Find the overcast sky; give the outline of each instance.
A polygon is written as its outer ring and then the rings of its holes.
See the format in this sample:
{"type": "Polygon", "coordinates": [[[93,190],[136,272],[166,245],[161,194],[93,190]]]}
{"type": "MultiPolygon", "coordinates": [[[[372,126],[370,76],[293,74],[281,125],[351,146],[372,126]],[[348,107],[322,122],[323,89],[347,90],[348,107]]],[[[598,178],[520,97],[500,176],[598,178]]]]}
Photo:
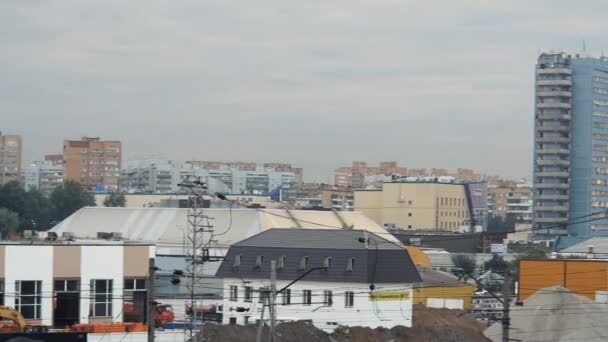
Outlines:
{"type": "Polygon", "coordinates": [[[408,167],[465,167],[511,177],[529,177],[532,162],[534,62],[539,50],[565,50],[579,53],[585,38],[588,53],[599,56],[608,44],[607,25],[608,0],[576,2],[556,0],[466,1],[296,0],[243,1],[107,0],[99,1],[5,0],[0,1],[0,130],[23,135],[26,161],[36,160],[49,153],[60,153],[63,139],[86,135],[122,140],[126,160],[158,155],[175,160],[198,159],[262,161],[285,161],[304,167],[307,180],[327,181],[332,169],[355,160],[395,160],[408,167]]]}

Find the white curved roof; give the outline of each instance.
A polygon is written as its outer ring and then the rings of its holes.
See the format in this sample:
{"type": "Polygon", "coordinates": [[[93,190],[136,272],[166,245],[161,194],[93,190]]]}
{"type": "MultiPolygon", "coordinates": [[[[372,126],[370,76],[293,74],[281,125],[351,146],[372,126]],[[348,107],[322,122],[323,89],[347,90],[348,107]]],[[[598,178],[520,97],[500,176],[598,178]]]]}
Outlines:
{"type": "MultiPolygon", "coordinates": [[[[63,232],[72,232],[77,238],[86,239],[97,238],[97,232],[117,232],[122,233],[123,239],[155,243],[160,247],[183,247],[187,225],[187,209],[175,208],[134,208],[84,207],[79,210],[54,227],[50,231],[57,232],[60,237],[63,232]]],[[[361,212],[341,212],[337,214],[331,211],[293,210],[289,211],[277,209],[238,209],[212,208],[204,209],[204,213],[214,219],[210,221],[214,228],[218,245],[223,246],[229,246],[246,238],[268,229],[275,228],[286,228],[343,229],[342,219],[347,226],[357,229],[370,231],[388,240],[399,243],[400,242],[383,228],[361,212]]]]}

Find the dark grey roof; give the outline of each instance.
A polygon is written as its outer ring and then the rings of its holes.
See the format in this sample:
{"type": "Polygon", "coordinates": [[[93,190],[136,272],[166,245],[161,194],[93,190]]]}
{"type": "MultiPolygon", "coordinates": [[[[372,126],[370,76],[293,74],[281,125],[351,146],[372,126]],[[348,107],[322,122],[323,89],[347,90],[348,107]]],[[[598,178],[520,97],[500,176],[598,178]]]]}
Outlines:
{"type": "Polygon", "coordinates": [[[270,261],[285,257],[285,268],[277,270],[277,280],[293,280],[311,268],[322,267],[325,258],[331,258],[331,267],[327,270],[318,270],[307,275],[305,279],[311,281],[374,283],[416,283],[421,281],[417,270],[406,250],[373,234],[367,233],[368,238],[379,243],[376,251],[375,243],[366,244],[358,241],[359,237],[364,237],[364,232],[355,230],[330,230],[292,229],[271,229],[234,245],[230,248],[217,273],[218,278],[239,278],[270,279],[270,261]],[[304,271],[299,268],[302,257],[308,257],[308,266],[304,271]],[[351,257],[355,260],[352,272],[345,269],[351,257]],[[262,267],[256,268],[256,262],[257,256],[263,256],[262,267]],[[237,255],[240,255],[240,265],[236,268],[234,263],[237,255]]]}
{"type": "Polygon", "coordinates": [[[368,245],[371,248],[376,248],[384,250],[403,250],[403,248],[373,233],[361,230],[341,229],[313,229],[273,228],[236,243],[235,246],[252,247],[279,247],[302,248],[321,248],[362,250],[366,250],[366,244],[359,241],[360,238],[366,238],[370,241],[368,245]]]}
{"type": "Polygon", "coordinates": [[[434,270],[427,267],[419,266],[417,267],[420,277],[421,275],[423,286],[460,286],[468,284],[457,277],[451,274],[445,272],[434,270]]]}

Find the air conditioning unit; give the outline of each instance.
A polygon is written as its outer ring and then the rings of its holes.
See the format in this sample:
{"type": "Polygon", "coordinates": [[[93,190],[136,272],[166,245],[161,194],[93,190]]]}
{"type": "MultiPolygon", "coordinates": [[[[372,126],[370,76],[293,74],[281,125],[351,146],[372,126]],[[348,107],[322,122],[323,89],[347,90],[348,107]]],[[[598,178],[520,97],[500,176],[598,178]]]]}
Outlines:
{"type": "Polygon", "coordinates": [[[24,230],[23,233],[23,237],[26,239],[32,239],[36,238],[38,234],[37,233],[39,232],[32,230],[24,230]]]}
{"type": "Polygon", "coordinates": [[[123,238],[123,236],[121,232],[112,232],[111,235],[111,239],[114,240],[122,240],[123,238]]]}
{"type": "Polygon", "coordinates": [[[55,232],[47,232],[46,240],[51,241],[56,241],[58,238],[58,234],[55,232]]]}
{"type": "Polygon", "coordinates": [[[100,239],[108,240],[112,238],[112,233],[108,232],[98,232],[97,234],[97,238],[100,239]]]}
{"type": "Polygon", "coordinates": [[[63,232],[61,236],[63,237],[61,238],[67,239],[71,239],[75,238],[75,234],[72,232],[63,232]]]}

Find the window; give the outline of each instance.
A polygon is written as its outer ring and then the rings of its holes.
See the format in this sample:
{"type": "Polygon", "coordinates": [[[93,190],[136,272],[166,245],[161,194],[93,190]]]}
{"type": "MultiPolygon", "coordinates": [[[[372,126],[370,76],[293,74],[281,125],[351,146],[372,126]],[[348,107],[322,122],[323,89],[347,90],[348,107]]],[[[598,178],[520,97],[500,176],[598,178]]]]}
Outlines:
{"type": "Polygon", "coordinates": [[[310,290],[303,290],[303,305],[311,305],[312,303],[312,291],[310,290]]]}
{"type": "Polygon", "coordinates": [[[4,304],[4,280],[2,279],[0,279],[0,306],[3,306],[4,304]]]}
{"type": "Polygon", "coordinates": [[[113,280],[91,280],[90,284],[91,288],[91,304],[90,315],[94,317],[112,317],[112,298],[113,280]]]}
{"type": "Polygon", "coordinates": [[[410,199],[408,202],[408,205],[412,205],[413,203],[410,199]]]}
{"type": "Polygon", "coordinates": [[[332,306],[333,302],[333,295],[332,291],[328,290],[325,290],[324,293],[323,302],[325,306],[332,306]]]}
{"type": "Polygon", "coordinates": [[[353,257],[352,257],[348,259],[346,267],[346,272],[353,272],[355,262],[355,258],[353,257]]]}
{"type": "Polygon", "coordinates": [[[283,270],[285,267],[286,256],[282,255],[284,256],[279,257],[277,264],[277,270],[283,270]]]}
{"type": "Polygon", "coordinates": [[[606,111],[594,111],[591,113],[595,116],[600,117],[608,117],[608,112],[606,111]]]}
{"type": "Polygon", "coordinates": [[[327,269],[325,270],[329,270],[329,269],[331,266],[331,257],[325,257],[323,261],[323,266],[321,266],[327,269]]]}
{"type": "Polygon", "coordinates": [[[345,307],[353,307],[354,305],[354,292],[350,291],[346,291],[348,292],[345,292],[345,307]]]}
{"type": "Polygon", "coordinates": [[[256,257],[256,261],[255,268],[259,270],[261,269],[263,262],[264,257],[260,255],[256,257]]]}
{"type": "Polygon", "coordinates": [[[608,83],[608,78],[599,76],[593,76],[593,81],[598,82],[604,83],[608,83]]]}
{"type": "Polygon", "coordinates": [[[601,106],[608,106],[608,100],[603,100],[595,99],[594,101],[593,99],[593,104],[601,106]]]}
{"type": "Polygon", "coordinates": [[[308,266],[308,256],[305,256],[300,259],[299,270],[305,270],[308,266]]]}
{"type": "Polygon", "coordinates": [[[237,301],[238,297],[238,286],[234,285],[231,285],[230,287],[229,300],[232,301],[237,301]]]}
{"type": "Polygon", "coordinates": [[[266,298],[268,294],[266,289],[264,287],[260,287],[258,290],[259,294],[259,298],[258,302],[260,303],[264,303],[266,302],[266,298]]]}
{"type": "Polygon", "coordinates": [[[16,293],[15,304],[15,308],[27,319],[41,319],[41,305],[42,281],[15,281],[15,288],[16,293]]]}
{"type": "Polygon", "coordinates": [[[412,227],[412,225],[408,225],[408,229],[411,229],[412,227]]]}
{"type": "Polygon", "coordinates": [[[290,305],[291,303],[291,289],[285,289],[282,294],[282,305],[290,305]]]}
{"type": "Polygon", "coordinates": [[[252,301],[253,289],[251,286],[245,286],[244,289],[244,301],[246,302],[250,302],[252,301]]]}
{"type": "Polygon", "coordinates": [[[236,268],[240,267],[241,263],[241,254],[238,254],[234,256],[233,268],[236,268]]]}
{"type": "Polygon", "coordinates": [[[55,280],[54,283],[54,291],[57,292],[75,292],[79,291],[79,281],[77,280],[55,280]]]}
{"type": "Polygon", "coordinates": [[[595,87],[593,88],[593,92],[599,94],[604,95],[608,95],[608,89],[595,87]]]}
{"type": "Polygon", "coordinates": [[[411,217],[412,215],[411,211],[409,214],[408,212],[408,217],[411,217]]]}

